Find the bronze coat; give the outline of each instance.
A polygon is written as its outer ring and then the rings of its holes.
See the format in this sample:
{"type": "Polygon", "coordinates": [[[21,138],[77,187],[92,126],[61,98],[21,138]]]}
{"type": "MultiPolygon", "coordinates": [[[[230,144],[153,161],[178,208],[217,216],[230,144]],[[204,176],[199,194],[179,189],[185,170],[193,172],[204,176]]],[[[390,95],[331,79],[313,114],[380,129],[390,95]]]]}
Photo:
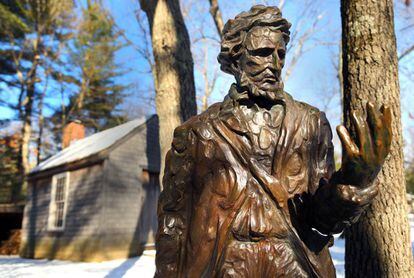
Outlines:
{"type": "MultiPolygon", "coordinates": [[[[263,266],[251,266],[243,273],[235,273],[234,277],[276,276],[293,277],[335,277],[335,272],[328,248],[332,240],[330,233],[341,229],[352,213],[339,213],[340,217],[325,217],[333,211],[343,209],[325,198],[331,198],[325,194],[315,197],[320,185],[330,178],[333,172],[333,150],[331,129],[324,113],[306,104],[295,101],[287,94],[281,95],[279,101],[284,108],[283,119],[275,137],[273,160],[270,172],[281,183],[272,188],[261,179],[249,165],[248,159],[252,151],[249,146],[249,131],[246,122],[239,112],[239,102],[241,97],[233,86],[223,103],[217,103],[201,114],[193,117],[175,130],[172,148],[167,154],[165,175],[163,180],[164,190],[160,197],[158,210],[159,224],[157,238],[156,277],[231,277],[237,267],[227,263],[235,260],[229,246],[235,242],[246,242],[250,247],[275,238],[283,254],[291,260],[279,266],[283,269],[268,273],[263,272],[263,266]],[[254,214],[248,225],[251,229],[255,225],[260,232],[257,238],[248,230],[246,238],[239,238],[240,233],[235,232],[235,223],[248,214],[254,214]],[[326,234],[325,236],[311,228],[316,228],[326,234]],[[323,209],[328,203],[330,209],[323,209]],[[315,202],[326,203],[318,206],[315,202]],[[287,194],[283,200],[283,191],[287,194]]],[[[268,256],[266,246],[263,250],[249,256],[268,256]]],[[[269,258],[255,258],[262,261],[269,258]]]]}

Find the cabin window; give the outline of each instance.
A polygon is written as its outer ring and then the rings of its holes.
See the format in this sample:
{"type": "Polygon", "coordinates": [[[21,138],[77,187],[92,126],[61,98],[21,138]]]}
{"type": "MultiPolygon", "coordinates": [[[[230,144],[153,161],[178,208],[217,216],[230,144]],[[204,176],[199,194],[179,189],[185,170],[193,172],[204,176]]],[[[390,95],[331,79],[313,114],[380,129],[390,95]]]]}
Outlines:
{"type": "Polygon", "coordinates": [[[48,227],[49,231],[59,231],[64,229],[65,224],[65,220],[67,205],[68,188],[69,180],[69,171],[64,173],[58,174],[53,176],[52,181],[51,198],[49,210],[48,227]]]}

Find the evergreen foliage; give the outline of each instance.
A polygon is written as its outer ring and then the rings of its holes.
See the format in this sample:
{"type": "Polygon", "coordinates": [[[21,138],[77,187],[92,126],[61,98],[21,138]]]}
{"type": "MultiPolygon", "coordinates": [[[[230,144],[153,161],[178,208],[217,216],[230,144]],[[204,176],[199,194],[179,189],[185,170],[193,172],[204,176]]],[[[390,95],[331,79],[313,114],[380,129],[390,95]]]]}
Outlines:
{"type": "Polygon", "coordinates": [[[120,69],[120,65],[115,63],[115,53],[124,46],[120,39],[120,34],[116,32],[114,22],[107,11],[103,8],[99,2],[88,1],[87,7],[82,10],[82,17],[77,27],[76,33],[70,53],[70,58],[71,66],[75,74],[70,78],[66,78],[66,81],[76,86],[76,93],[70,96],[69,103],[62,109],[56,112],[54,116],[54,123],[59,126],[58,121],[62,121],[60,126],[64,126],[69,120],[79,120],[89,129],[94,132],[118,125],[126,121],[126,117],[121,114],[119,107],[126,95],[124,92],[127,86],[116,83],[114,79],[123,73],[120,69]]]}
{"type": "Polygon", "coordinates": [[[20,139],[20,135],[16,133],[11,135],[2,135],[0,138],[0,203],[8,203],[16,199],[13,195],[18,193],[16,191],[18,187],[20,179],[19,180],[18,158],[20,139]]]}
{"type": "MultiPolygon", "coordinates": [[[[115,54],[123,45],[113,20],[100,1],[87,1],[86,7],[75,7],[75,0],[0,0],[0,105],[13,111],[13,116],[7,119],[1,119],[1,123],[9,123],[17,120],[21,125],[21,131],[16,141],[18,152],[16,159],[18,172],[13,174],[24,188],[25,184],[24,177],[33,165],[35,155],[38,161],[52,151],[47,148],[54,148],[60,144],[63,127],[72,119],[81,120],[90,131],[95,132],[123,123],[126,119],[120,112],[119,107],[125,97],[126,86],[120,85],[117,77],[123,73],[115,60],[115,54]],[[55,142],[46,141],[51,131],[55,142]],[[51,116],[45,118],[45,108],[51,116]]],[[[5,165],[0,165],[0,183],[6,178],[14,183],[7,171],[3,172],[5,165]]],[[[2,149],[3,154],[10,158],[9,151],[2,149]]]]}

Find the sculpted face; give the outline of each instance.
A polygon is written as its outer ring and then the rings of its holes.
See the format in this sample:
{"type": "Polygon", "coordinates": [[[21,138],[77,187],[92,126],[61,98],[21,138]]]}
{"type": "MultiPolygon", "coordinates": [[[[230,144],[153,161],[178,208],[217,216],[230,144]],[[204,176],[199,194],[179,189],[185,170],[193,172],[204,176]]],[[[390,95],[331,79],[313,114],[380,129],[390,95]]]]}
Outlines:
{"type": "Polygon", "coordinates": [[[283,83],[281,79],[281,72],[285,62],[286,44],[281,32],[275,28],[270,26],[256,26],[250,30],[246,37],[244,44],[246,50],[240,58],[239,63],[240,75],[238,79],[240,86],[248,88],[250,94],[255,97],[263,97],[269,100],[274,100],[278,93],[283,92],[283,83]]]}

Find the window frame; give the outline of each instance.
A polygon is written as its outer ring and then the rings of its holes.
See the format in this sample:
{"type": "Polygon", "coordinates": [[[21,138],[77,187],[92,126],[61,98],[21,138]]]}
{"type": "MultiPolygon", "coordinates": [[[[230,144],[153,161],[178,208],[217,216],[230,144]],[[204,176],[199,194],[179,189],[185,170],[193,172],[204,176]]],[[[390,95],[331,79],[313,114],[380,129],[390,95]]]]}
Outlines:
{"type": "Polygon", "coordinates": [[[66,215],[68,204],[68,196],[69,184],[70,176],[68,171],[53,175],[52,180],[52,184],[49,207],[48,221],[47,230],[53,232],[60,231],[64,231],[66,222],[66,215]],[[63,201],[64,205],[63,206],[62,225],[58,227],[56,224],[57,217],[56,212],[56,198],[57,182],[61,177],[65,177],[64,192],[63,201]]]}

